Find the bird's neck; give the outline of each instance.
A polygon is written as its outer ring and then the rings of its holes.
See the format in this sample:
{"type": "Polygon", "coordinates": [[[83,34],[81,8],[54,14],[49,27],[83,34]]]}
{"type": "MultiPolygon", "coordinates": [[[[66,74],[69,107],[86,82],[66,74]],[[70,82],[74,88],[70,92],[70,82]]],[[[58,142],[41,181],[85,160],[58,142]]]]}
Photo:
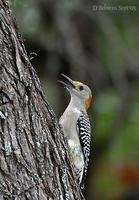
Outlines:
{"type": "Polygon", "coordinates": [[[71,97],[69,105],[70,106],[73,108],[75,108],[81,111],[82,111],[86,112],[85,105],[85,101],[78,98],[79,97],[74,96],[74,99],[71,94],[71,97]]]}

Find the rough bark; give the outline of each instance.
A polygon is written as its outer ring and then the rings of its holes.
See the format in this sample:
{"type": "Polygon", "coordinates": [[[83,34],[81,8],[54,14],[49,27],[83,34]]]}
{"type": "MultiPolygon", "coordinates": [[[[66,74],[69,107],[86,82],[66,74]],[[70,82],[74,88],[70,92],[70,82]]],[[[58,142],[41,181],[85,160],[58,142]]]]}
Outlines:
{"type": "Polygon", "coordinates": [[[28,59],[21,37],[17,32],[15,20],[12,16],[8,6],[4,0],[0,0],[0,200],[7,200],[11,199],[24,200],[69,200],[76,200],[84,199],[79,187],[76,183],[74,173],[70,164],[67,145],[63,134],[59,127],[56,117],[52,110],[46,101],[40,86],[40,83],[35,71],[31,65],[28,59]]]}

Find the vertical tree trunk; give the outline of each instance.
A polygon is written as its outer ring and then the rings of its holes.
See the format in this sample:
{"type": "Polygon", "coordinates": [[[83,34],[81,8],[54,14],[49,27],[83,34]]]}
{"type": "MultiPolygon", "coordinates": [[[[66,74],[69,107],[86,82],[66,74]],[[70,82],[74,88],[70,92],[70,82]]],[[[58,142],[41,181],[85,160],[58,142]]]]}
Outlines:
{"type": "Polygon", "coordinates": [[[12,17],[8,6],[4,0],[0,0],[0,200],[7,200],[11,199],[24,200],[74,200],[84,199],[79,187],[76,183],[74,174],[71,167],[68,154],[68,149],[63,134],[59,128],[57,121],[53,112],[49,106],[43,95],[37,75],[29,61],[20,36],[17,32],[17,29],[14,18],[12,17]]]}

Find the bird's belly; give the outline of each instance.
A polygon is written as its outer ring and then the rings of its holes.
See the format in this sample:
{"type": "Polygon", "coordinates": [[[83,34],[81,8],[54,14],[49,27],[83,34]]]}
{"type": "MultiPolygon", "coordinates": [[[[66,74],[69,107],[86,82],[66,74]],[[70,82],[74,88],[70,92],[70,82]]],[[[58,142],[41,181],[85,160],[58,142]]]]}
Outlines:
{"type": "Polygon", "coordinates": [[[81,147],[76,144],[75,143],[74,141],[70,140],[68,140],[68,144],[70,148],[70,153],[71,157],[70,155],[72,163],[74,163],[74,165],[78,171],[79,170],[82,168],[83,168],[84,164],[84,160],[82,152],[81,147]]]}

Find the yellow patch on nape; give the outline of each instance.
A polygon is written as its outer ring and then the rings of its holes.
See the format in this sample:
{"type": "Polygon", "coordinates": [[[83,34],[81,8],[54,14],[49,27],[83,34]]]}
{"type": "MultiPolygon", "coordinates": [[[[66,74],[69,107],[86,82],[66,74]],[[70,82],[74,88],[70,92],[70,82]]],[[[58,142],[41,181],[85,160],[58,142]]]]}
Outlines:
{"type": "Polygon", "coordinates": [[[91,104],[92,100],[92,95],[91,95],[86,99],[85,103],[85,107],[87,111],[88,110],[91,104]]]}

